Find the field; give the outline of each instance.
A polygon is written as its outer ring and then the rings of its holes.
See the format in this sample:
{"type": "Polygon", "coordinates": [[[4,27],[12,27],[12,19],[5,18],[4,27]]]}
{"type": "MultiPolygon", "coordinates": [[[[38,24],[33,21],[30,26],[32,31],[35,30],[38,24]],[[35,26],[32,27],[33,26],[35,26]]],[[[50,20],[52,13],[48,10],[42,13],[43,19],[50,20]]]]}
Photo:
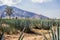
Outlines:
{"type": "Polygon", "coordinates": [[[29,19],[29,18],[26,18],[26,19],[0,19],[0,35],[1,33],[4,32],[4,35],[5,37],[4,38],[5,38],[5,40],[55,40],[55,39],[58,39],[59,37],[58,35],[60,35],[60,32],[59,31],[60,29],[59,29],[59,26],[60,26],[60,20],[55,19],[55,20],[51,20],[52,19],[48,20],[46,19],[44,20],[44,19],[39,19],[39,20],[38,19],[29,19]],[[57,32],[57,35],[55,34],[57,32]],[[56,35],[56,38],[55,35],[56,35]],[[59,29],[59,30],[58,29],[59,29]],[[58,38],[57,37],[58,37],[58,38]],[[10,39],[11,38],[11,39],[10,39]]]}

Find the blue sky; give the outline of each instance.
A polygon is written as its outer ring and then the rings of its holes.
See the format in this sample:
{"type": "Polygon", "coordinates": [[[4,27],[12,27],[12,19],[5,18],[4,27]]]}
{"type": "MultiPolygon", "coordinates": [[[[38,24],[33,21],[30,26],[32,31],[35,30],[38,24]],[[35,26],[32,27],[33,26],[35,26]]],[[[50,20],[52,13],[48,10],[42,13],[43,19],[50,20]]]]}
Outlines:
{"type": "Polygon", "coordinates": [[[4,0],[0,1],[0,5],[5,5],[14,6],[18,8],[32,12],[33,12],[40,15],[41,14],[51,18],[60,18],[60,0],[11,0],[9,1],[11,2],[7,2],[10,0],[4,0]]]}

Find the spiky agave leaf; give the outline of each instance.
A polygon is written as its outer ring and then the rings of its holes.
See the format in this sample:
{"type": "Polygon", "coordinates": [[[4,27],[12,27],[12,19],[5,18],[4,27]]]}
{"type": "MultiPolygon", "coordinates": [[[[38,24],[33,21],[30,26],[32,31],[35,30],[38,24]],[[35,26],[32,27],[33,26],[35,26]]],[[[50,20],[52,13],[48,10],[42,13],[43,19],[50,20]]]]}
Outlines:
{"type": "Polygon", "coordinates": [[[23,38],[23,34],[26,28],[25,26],[24,29],[22,31],[18,40],[21,40],[23,38]]]}

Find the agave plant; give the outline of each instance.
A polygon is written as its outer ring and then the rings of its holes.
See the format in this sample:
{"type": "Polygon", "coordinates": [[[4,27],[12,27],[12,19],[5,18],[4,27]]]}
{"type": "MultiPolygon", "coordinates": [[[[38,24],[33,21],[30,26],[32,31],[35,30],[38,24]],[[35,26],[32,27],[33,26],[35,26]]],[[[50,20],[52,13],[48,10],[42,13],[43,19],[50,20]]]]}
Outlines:
{"type": "Polygon", "coordinates": [[[20,36],[18,40],[23,40],[24,36],[24,34],[23,34],[26,28],[25,26],[20,34],[20,36]]]}
{"type": "MultiPolygon", "coordinates": [[[[50,32],[49,31],[49,35],[51,39],[52,40],[60,40],[59,37],[59,22],[57,26],[55,24],[56,28],[55,26],[56,29],[52,29],[53,26],[50,27],[51,32],[50,32]],[[51,37],[50,33],[53,35],[51,37]],[[54,30],[55,30],[55,31],[54,32],[54,30]]],[[[45,39],[45,40],[49,40],[48,39],[45,35],[44,33],[43,35],[45,39]]]]}

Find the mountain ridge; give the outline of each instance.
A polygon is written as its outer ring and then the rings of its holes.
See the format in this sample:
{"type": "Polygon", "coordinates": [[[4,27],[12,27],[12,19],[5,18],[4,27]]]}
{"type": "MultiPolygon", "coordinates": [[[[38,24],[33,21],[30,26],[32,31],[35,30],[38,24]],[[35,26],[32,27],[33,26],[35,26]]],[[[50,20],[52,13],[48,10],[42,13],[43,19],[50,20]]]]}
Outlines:
{"type": "MultiPolygon", "coordinates": [[[[44,19],[50,19],[48,17],[41,15],[39,15],[35,13],[24,10],[14,7],[10,6],[12,7],[14,11],[12,15],[10,16],[13,17],[23,17],[28,18],[26,17],[33,18],[44,19]]],[[[5,9],[7,5],[2,5],[4,6],[0,6],[0,15],[1,13],[2,17],[6,17],[6,13],[5,15],[3,12],[5,9]]]]}

